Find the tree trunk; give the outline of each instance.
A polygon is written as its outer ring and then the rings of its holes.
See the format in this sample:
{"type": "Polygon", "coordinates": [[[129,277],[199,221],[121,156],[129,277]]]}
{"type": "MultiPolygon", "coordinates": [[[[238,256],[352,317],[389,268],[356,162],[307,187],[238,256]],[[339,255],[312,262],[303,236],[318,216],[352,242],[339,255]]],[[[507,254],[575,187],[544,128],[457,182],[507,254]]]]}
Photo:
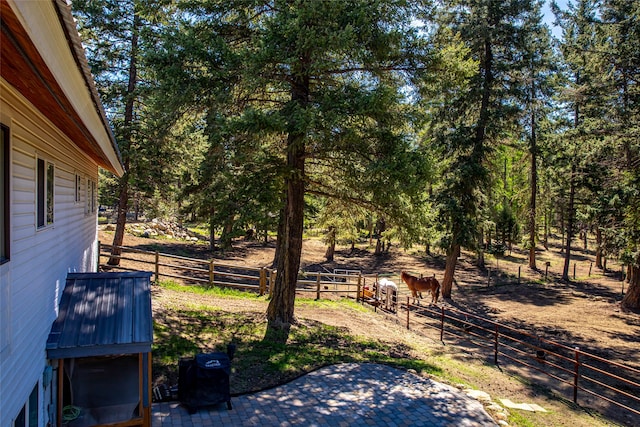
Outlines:
{"type": "Polygon", "coordinates": [[[455,270],[458,256],[460,252],[460,245],[453,244],[448,248],[447,253],[444,276],[441,287],[442,294],[443,298],[447,299],[451,299],[452,287],[455,270]]]}
{"type": "Polygon", "coordinates": [[[603,252],[602,245],[603,244],[602,233],[600,227],[596,227],[596,253],[595,257],[596,267],[600,269],[604,268],[603,267],[602,260],[603,256],[603,252]]]}
{"type": "Polygon", "coordinates": [[[331,226],[328,231],[327,238],[327,242],[328,244],[327,249],[325,253],[325,257],[326,261],[333,261],[334,259],[336,240],[336,231],[335,227],[331,226]]]}
{"type": "Polygon", "coordinates": [[[544,219],[544,232],[543,247],[544,245],[545,250],[548,250],[548,242],[549,232],[548,209],[545,210],[544,219]]]}
{"type": "Polygon", "coordinates": [[[575,188],[576,184],[575,181],[576,167],[574,162],[571,168],[570,187],[567,223],[566,234],[565,259],[563,270],[562,279],[569,282],[569,271],[571,256],[571,247],[574,219],[574,208],[575,188]]]}
{"type": "MultiPolygon", "coordinates": [[[[131,54],[129,66],[128,84],[125,96],[125,107],[123,129],[123,141],[127,147],[131,147],[132,143],[131,139],[133,134],[132,129],[134,117],[134,104],[137,81],[137,67],[138,35],[141,22],[138,15],[134,15],[133,31],[131,37],[131,54]]],[[[130,162],[130,155],[127,150],[122,150],[126,153],[122,156],[125,173],[120,180],[118,210],[117,214],[116,229],[114,235],[112,256],[107,263],[110,265],[119,265],[121,250],[114,247],[118,246],[122,246],[124,235],[128,210],[129,192],[129,182],[130,174],[129,170],[130,162]]]]}
{"type": "MultiPolygon", "coordinates": [[[[529,267],[535,270],[537,269],[535,252],[536,248],[536,208],[537,186],[537,146],[536,123],[535,112],[532,108],[531,117],[531,127],[530,150],[531,160],[530,164],[531,172],[529,218],[529,267]]],[[[532,99],[535,99],[535,89],[532,84],[532,99]]]]}
{"type": "Polygon", "coordinates": [[[140,205],[138,197],[135,197],[134,204],[134,218],[135,222],[137,222],[139,221],[140,209],[140,205]]]}
{"type": "Polygon", "coordinates": [[[477,263],[476,263],[479,268],[484,269],[485,267],[485,261],[483,245],[484,241],[484,227],[481,226],[478,235],[477,261],[477,263]]]}
{"type": "Polygon", "coordinates": [[[128,201],[129,197],[128,184],[129,174],[126,172],[120,180],[119,193],[119,200],[117,210],[116,228],[114,234],[111,256],[108,261],[108,265],[117,266],[120,264],[120,256],[122,252],[120,248],[122,245],[125,233],[126,219],[128,211],[128,201]]]}
{"type": "Polygon", "coordinates": [[[626,293],[621,302],[622,307],[630,309],[640,309],[640,266],[636,265],[631,265],[631,272],[629,282],[629,286],[626,293]]]}
{"type": "MultiPolygon", "coordinates": [[[[271,300],[267,309],[267,330],[265,336],[265,341],[287,342],[291,324],[295,323],[294,310],[295,295],[302,249],[304,211],[305,177],[305,134],[299,130],[288,134],[287,139],[287,168],[289,172],[285,179],[286,196],[281,221],[278,238],[278,247],[277,272],[271,300]]],[[[309,95],[310,81],[308,75],[309,57],[303,57],[298,64],[300,68],[293,76],[293,81],[291,85],[291,99],[304,109],[309,104],[309,95]]],[[[297,130],[300,126],[293,115],[289,128],[297,130]]]]}
{"type": "Polygon", "coordinates": [[[232,246],[232,238],[233,226],[235,221],[232,215],[226,219],[224,225],[223,230],[221,234],[220,240],[221,250],[229,250],[232,246]]]}
{"type": "Polygon", "coordinates": [[[304,192],[304,182],[302,178],[304,171],[304,148],[302,136],[290,135],[288,139],[289,153],[287,157],[287,162],[289,166],[301,173],[292,173],[286,180],[287,193],[285,203],[285,214],[282,231],[282,235],[278,235],[279,257],[277,261],[277,273],[271,300],[267,310],[267,316],[268,324],[265,339],[280,342],[286,342],[292,324],[295,323],[294,310],[295,295],[302,248],[303,220],[304,192]]]}
{"type": "MultiPolygon", "coordinates": [[[[560,221],[561,241],[561,249],[560,253],[564,255],[565,246],[566,242],[565,237],[565,229],[566,231],[565,224],[565,214],[563,213],[560,216],[560,221]]],[[[564,202],[562,205],[561,211],[562,213],[564,209],[564,202]]]]}
{"type": "Polygon", "coordinates": [[[211,212],[211,214],[209,220],[209,242],[210,250],[211,252],[215,251],[215,231],[214,214],[214,210],[212,207],[211,212]]]}

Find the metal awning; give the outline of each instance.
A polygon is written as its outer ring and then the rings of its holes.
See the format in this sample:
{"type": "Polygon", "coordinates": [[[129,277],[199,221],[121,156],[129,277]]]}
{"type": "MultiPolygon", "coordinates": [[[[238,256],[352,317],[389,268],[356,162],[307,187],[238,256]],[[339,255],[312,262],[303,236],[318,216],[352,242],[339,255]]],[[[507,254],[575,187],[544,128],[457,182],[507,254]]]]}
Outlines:
{"type": "Polygon", "coordinates": [[[59,315],[53,324],[47,342],[47,354],[49,359],[57,359],[151,352],[153,337],[150,285],[151,272],[108,272],[104,273],[68,273],[66,284],[60,303],[59,315]]]}

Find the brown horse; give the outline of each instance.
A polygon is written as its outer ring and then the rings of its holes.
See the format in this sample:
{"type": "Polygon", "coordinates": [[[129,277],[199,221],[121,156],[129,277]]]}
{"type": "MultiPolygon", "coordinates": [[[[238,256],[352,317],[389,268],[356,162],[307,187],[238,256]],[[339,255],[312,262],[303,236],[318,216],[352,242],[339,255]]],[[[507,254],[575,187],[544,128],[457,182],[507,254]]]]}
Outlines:
{"type": "Polygon", "coordinates": [[[431,303],[436,304],[439,296],[440,289],[440,285],[437,279],[434,277],[419,278],[402,271],[401,274],[401,278],[407,285],[412,294],[415,303],[417,298],[422,298],[421,291],[430,291],[432,295],[432,299],[431,303]]]}

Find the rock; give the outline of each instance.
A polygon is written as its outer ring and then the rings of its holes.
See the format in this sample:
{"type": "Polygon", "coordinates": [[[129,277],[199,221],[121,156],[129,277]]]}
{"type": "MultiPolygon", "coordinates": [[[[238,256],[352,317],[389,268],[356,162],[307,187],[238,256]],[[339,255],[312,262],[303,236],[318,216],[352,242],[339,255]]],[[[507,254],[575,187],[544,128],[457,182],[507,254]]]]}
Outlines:
{"type": "Polygon", "coordinates": [[[481,402],[491,403],[491,398],[489,394],[483,391],[477,390],[465,390],[465,392],[468,396],[473,398],[481,402]]]}
{"type": "Polygon", "coordinates": [[[494,419],[499,420],[505,420],[505,422],[508,418],[508,415],[503,412],[498,412],[494,414],[494,419]]]}
{"type": "Polygon", "coordinates": [[[495,403],[490,404],[492,405],[487,406],[487,408],[486,409],[493,412],[502,412],[504,411],[503,407],[495,403]]]}
{"type": "Polygon", "coordinates": [[[143,237],[148,238],[152,236],[157,236],[158,234],[154,229],[148,228],[146,229],[145,229],[141,235],[143,237]]]}
{"type": "Polygon", "coordinates": [[[104,230],[107,231],[115,231],[116,228],[115,225],[111,224],[107,224],[106,226],[105,224],[104,230]]]}

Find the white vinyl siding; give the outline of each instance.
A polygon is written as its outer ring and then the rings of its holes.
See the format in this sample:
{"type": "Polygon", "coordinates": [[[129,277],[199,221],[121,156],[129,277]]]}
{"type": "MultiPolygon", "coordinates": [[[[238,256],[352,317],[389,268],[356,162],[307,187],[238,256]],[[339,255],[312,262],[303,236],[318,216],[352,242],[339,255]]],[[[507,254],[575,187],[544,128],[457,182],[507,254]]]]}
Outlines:
{"type": "MultiPolygon", "coordinates": [[[[40,379],[47,364],[45,346],[51,324],[55,320],[67,273],[71,271],[82,272],[95,271],[97,260],[97,216],[85,213],[87,190],[82,188],[80,201],[76,203],[77,175],[81,175],[83,184],[89,179],[97,183],[98,167],[87,155],[82,152],[0,77],[0,120],[11,130],[10,163],[10,261],[0,264],[0,394],[0,426],[11,426],[31,395],[33,386],[40,379]],[[52,187],[54,225],[38,229],[37,224],[37,165],[39,158],[53,166],[48,177],[52,187]]],[[[38,396],[40,412],[38,424],[43,427],[49,421],[43,409],[51,399],[51,386],[41,383],[38,396]]]]}

